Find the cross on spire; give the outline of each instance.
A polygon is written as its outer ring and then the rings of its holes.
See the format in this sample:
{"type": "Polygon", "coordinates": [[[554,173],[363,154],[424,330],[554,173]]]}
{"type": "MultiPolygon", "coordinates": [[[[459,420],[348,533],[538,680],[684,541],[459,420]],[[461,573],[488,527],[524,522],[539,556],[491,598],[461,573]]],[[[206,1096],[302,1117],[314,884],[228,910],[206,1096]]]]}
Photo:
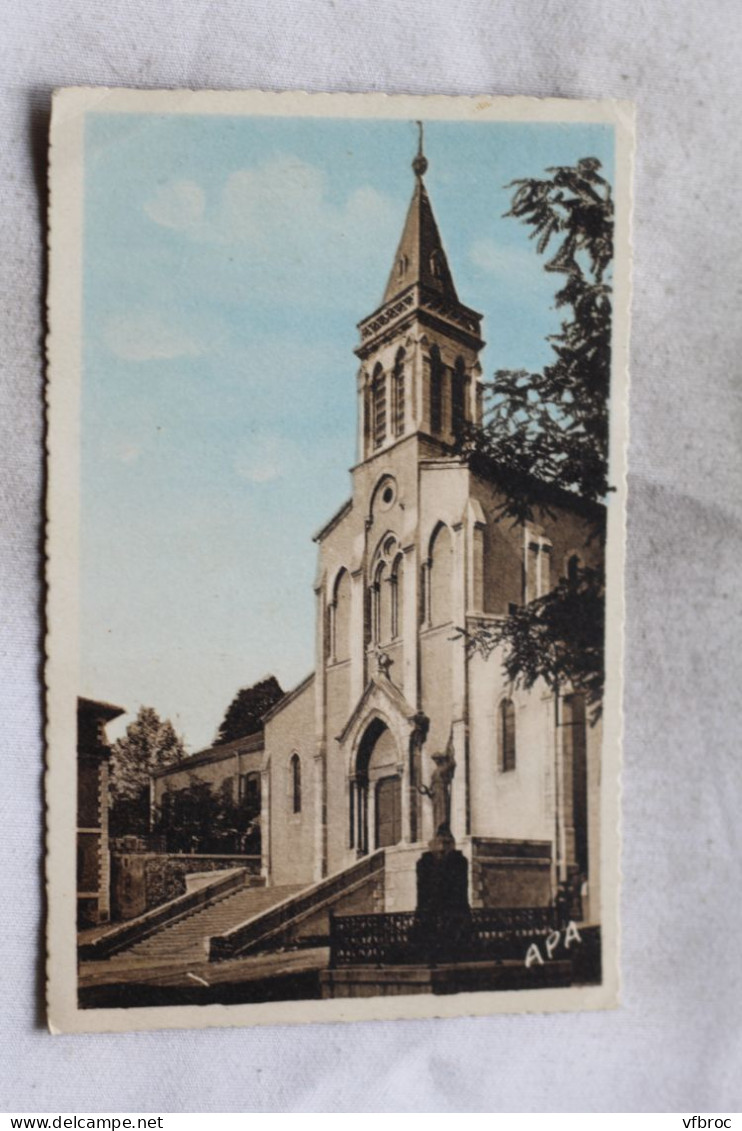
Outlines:
{"type": "Polygon", "coordinates": [[[428,166],[428,162],[425,156],[423,147],[424,142],[423,123],[419,119],[416,123],[418,127],[419,134],[418,145],[418,151],[412,163],[413,170],[418,178],[422,178],[427,170],[428,166]]]}

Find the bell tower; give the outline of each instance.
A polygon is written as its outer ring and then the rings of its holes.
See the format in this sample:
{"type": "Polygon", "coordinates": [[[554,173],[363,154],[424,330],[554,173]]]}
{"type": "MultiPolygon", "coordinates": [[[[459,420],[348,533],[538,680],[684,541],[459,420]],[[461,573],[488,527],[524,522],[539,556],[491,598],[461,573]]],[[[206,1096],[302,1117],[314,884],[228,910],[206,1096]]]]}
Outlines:
{"type": "Polygon", "coordinates": [[[412,167],[415,178],[413,193],[380,308],[358,324],[361,342],[355,351],[361,362],[358,380],[359,408],[359,458],[365,462],[410,435],[421,434],[445,451],[467,423],[480,423],[482,408],[478,354],[484,344],[481,338],[481,315],[460,303],[424,180],[429,165],[423,151],[423,126],[419,122],[419,145],[412,167]]]}

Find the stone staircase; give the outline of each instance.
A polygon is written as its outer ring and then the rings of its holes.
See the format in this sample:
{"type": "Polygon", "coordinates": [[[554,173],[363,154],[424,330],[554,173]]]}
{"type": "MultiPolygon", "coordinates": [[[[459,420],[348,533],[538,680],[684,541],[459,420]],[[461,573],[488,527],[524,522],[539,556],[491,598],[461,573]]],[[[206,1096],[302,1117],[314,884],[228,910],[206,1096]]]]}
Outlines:
{"type": "Polygon", "coordinates": [[[301,885],[271,887],[243,887],[214,900],[169,924],[165,924],[147,937],[120,951],[112,960],[130,964],[134,961],[149,965],[204,962],[207,958],[210,937],[220,934],[264,912],[273,906],[289,898],[301,890],[301,885]]]}
{"type": "MultiPolygon", "coordinates": [[[[208,952],[210,961],[216,962],[297,945],[328,945],[331,915],[338,913],[366,913],[384,910],[385,850],[380,849],[337,872],[311,885],[296,889],[276,900],[261,913],[253,914],[225,930],[213,931],[208,952]]],[[[268,890],[279,893],[279,887],[268,890]]]]}
{"type": "Polygon", "coordinates": [[[115,927],[102,937],[80,948],[81,977],[91,983],[116,976],[162,982],[163,977],[202,967],[210,962],[228,960],[295,947],[328,945],[331,914],[382,911],[385,854],[383,849],[312,885],[257,886],[238,869],[128,923],[115,927]]]}

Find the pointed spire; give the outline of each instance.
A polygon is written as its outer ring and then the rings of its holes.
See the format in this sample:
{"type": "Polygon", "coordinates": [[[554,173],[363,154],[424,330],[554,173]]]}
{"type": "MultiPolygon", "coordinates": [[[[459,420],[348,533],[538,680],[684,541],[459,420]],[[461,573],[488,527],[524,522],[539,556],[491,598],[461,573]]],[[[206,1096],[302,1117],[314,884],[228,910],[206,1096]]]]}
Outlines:
{"type": "Polygon", "coordinates": [[[388,302],[412,284],[418,283],[456,302],[458,298],[423,178],[428,168],[428,162],[423,149],[423,124],[417,121],[419,136],[417,153],[411,165],[415,176],[415,186],[401,238],[382,302],[388,302]]]}

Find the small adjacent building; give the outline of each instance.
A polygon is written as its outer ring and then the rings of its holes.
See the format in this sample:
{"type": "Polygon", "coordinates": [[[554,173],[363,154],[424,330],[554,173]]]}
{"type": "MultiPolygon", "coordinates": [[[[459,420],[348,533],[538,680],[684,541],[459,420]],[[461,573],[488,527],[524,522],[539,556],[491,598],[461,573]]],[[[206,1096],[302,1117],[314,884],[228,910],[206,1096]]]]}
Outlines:
{"type": "Polygon", "coordinates": [[[110,917],[110,861],[108,823],[109,802],[108,798],[110,749],[105,732],[106,725],[124,713],[124,709],[108,703],[84,698],[78,698],[77,711],[77,911],[78,925],[84,928],[107,922],[110,917]]]}
{"type": "Polygon", "coordinates": [[[261,851],[261,778],[264,758],[264,735],[260,732],[226,743],[214,745],[197,752],[171,766],[160,769],[151,774],[150,802],[153,824],[164,814],[176,798],[196,785],[206,785],[226,802],[240,808],[245,836],[241,848],[247,855],[259,855],[261,851]]]}

